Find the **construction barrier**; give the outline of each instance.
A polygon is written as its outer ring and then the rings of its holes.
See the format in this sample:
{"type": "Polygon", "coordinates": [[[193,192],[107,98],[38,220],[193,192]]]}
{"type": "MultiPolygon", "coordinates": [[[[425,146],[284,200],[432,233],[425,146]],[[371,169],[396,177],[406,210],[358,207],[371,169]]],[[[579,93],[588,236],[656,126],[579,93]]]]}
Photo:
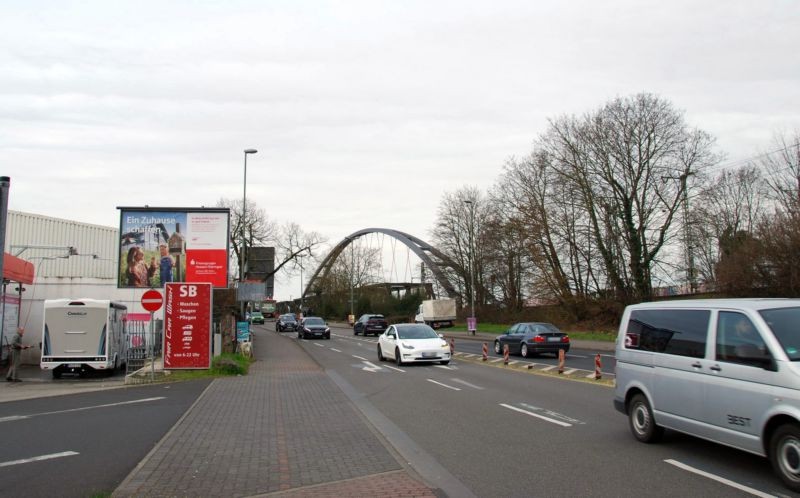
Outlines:
{"type": "Polygon", "coordinates": [[[454,355],[455,349],[455,341],[452,337],[449,344],[451,357],[454,355]]]}
{"type": "Polygon", "coordinates": [[[483,361],[487,361],[488,359],[488,344],[485,342],[484,341],[482,348],[482,359],[483,361]]]}
{"type": "Polygon", "coordinates": [[[601,361],[601,357],[599,353],[595,355],[595,380],[599,380],[602,378],[602,374],[601,370],[602,366],[601,361]]]}
{"type": "Polygon", "coordinates": [[[563,349],[559,349],[558,358],[558,372],[559,374],[563,374],[564,372],[565,358],[565,352],[563,349]]]}
{"type": "Polygon", "coordinates": [[[508,365],[509,363],[509,347],[507,343],[506,345],[504,345],[503,353],[504,365],[508,365]]]}

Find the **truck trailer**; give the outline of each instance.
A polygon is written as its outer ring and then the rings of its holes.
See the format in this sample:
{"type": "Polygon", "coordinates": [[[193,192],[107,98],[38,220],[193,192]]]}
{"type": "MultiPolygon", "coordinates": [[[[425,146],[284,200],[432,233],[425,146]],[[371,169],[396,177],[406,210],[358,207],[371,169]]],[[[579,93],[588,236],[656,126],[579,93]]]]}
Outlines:
{"type": "Polygon", "coordinates": [[[415,323],[424,323],[436,329],[441,328],[445,328],[454,326],[456,318],[456,301],[453,299],[435,299],[431,300],[423,300],[417,311],[415,318],[415,323]]]}
{"type": "Polygon", "coordinates": [[[52,371],[53,378],[60,378],[63,373],[77,373],[82,375],[94,371],[105,371],[110,375],[125,364],[127,347],[126,326],[127,307],[120,303],[108,300],[82,299],[57,299],[44,301],[44,322],[42,336],[42,354],[40,364],[41,369],[52,371]]]}

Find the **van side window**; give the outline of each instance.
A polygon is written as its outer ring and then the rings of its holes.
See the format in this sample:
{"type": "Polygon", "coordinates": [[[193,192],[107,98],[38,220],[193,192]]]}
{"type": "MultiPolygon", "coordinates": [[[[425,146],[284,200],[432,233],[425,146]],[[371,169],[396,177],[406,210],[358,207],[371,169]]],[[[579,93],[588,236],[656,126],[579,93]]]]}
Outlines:
{"type": "Polygon", "coordinates": [[[721,311],[718,316],[716,347],[716,357],[720,361],[748,364],[755,366],[764,366],[752,360],[757,356],[767,356],[766,344],[751,321],[746,315],[737,312],[721,311]]]}
{"type": "Polygon", "coordinates": [[[630,318],[627,326],[625,344],[626,348],[699,358],[704,357],[707,340],[707,334],[710,315],[710,310],[695,310],[655,309],[653,310],[635,310],[631,312],[630,318]]]}

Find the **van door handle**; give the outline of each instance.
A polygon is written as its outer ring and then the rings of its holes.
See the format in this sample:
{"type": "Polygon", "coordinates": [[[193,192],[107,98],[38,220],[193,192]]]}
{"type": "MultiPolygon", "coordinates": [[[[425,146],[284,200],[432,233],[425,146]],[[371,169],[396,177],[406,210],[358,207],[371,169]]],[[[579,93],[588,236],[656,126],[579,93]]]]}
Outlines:
{"type": "Polygon", "coordinates": [[[691,366],[695,368],[702,368],[702,364],[700,362],[696,362],[691,365],[691,366]]]}
{"type": "Polygon", "coordinates": [[[721,367],[719,365],[715,365],[710,367],[710,370],[717,372],[721,371],[721,367]]]}

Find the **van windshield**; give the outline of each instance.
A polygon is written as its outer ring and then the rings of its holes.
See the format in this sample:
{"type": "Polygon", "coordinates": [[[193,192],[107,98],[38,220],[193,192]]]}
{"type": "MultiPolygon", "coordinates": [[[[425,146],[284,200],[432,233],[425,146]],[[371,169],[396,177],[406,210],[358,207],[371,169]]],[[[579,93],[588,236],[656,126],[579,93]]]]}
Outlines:
{"type": "Polygon", "coordinates": [[[800,307],[793,307],[791,308],[781,308],[761,310],[760,314],[765,321],[769,326],[791,361],[800,361],[800,307]]]}

